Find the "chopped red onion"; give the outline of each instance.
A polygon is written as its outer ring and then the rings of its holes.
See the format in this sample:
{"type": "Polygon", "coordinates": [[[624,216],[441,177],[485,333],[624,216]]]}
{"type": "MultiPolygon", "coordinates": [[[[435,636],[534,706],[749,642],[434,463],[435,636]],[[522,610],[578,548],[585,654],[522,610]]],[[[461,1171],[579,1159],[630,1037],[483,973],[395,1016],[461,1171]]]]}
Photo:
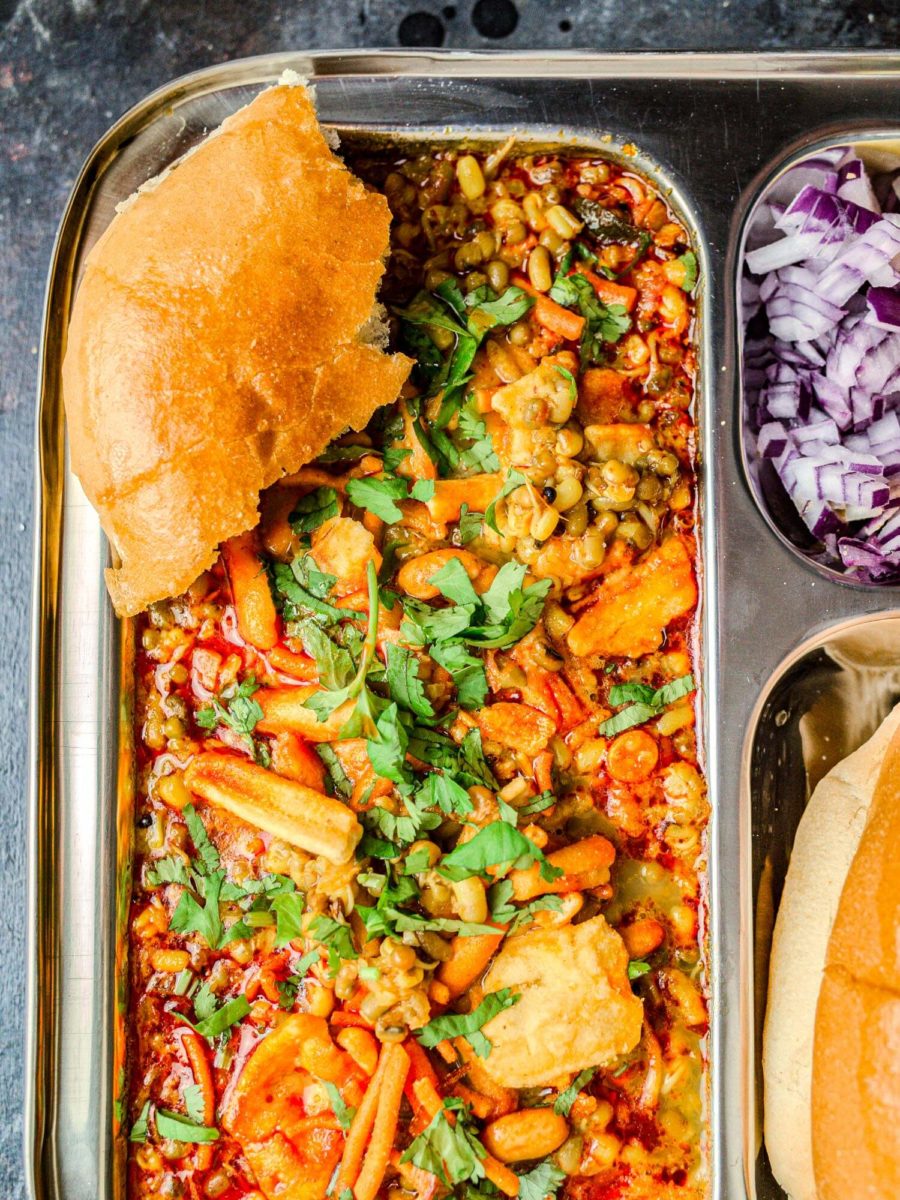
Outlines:
{"type": "Polygon", "coordinates": [[[796,165],[782,175],[758,209],[748,233],[747,272],[742,283],[743,320],[754,332],[744,340],[744,378],[749,430],[755,438],[756,464],[771,463],[764,480],[777,477],[819,548],[814,556],[867,582],[900,582],[900,171],[891,160],[879,162],[879,173],[873,180],[857,153],[840,146],[796,165]]]}
{"type": "Polygon", "coordinates": [[[867,293],[866,300],[870,310],[870,321],[880,328],[890,330],[900,330],[900,291],[895,287],[871,287],[867,293]]]}

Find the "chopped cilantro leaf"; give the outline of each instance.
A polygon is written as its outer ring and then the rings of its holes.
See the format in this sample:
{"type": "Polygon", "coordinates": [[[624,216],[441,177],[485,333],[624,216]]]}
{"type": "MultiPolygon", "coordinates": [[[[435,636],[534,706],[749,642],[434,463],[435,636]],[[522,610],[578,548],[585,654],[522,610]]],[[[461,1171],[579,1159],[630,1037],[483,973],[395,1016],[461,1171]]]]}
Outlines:
{"type": "Polygon", "coordinates": [[[511,880],[503,879],[491,886],[488,893],[492,920],[507,927],[507,932],[512,933],[531,923],[536,912],[545,910],[550,911],[561,911],[562,902],[559,896],[553,895],[540,896],[518,907],[510,903],[513,892],[513,886],[511,880]]]}
{"type": "Polygon", "coordinates": [[[299,990],[311,967],[320,960],[320,953],[317,949],[304,954],[296,964],[292,973],[287,979],[276,981],[276,986],[279,993],[279,1006],[289,1010],[294,1007],[299,990]]]}
{"type": "Polygon", "coordinates": [[[596,1067],[583,1070],[577,1074],[571,1085],[559,1094],[553,1106],[554,1113],[561,1116],[568,1116],[577,1096],[593,1078],[597,1069],[596,1067]]]}
{"type": "Polygon", "coordinates": [[[437,772],[431,772],[417,794],[417,799],[429,807],[436,807],[448,815],[453,814],[464,816],[473,811],[474,806],[467,790],[458,783],[449,775],[437,772]]]}
{"type": "Polygon", "coordinates": [[[635,980],[650,972],[652,968],[647,962],[640,960],[632,960],[628,965],[628,976],[629,980],[635,980]]]}
{"type": "Polygon", "coordinates": [[[173,932],[184,933],[195,932],[200,934],[211,948],[219,948],[222,943],[223,932],[219,909],[219,897],[225,873],[220,870],[207,877],[196,880],[202,891],[203,904],[200,903],[194,893],[186,889],[182,894],[170,921],[170,928],[173,932]]]}
{"type": "Polygon", "coordinates": [[[341,961],[355,959],[359,957],[353,943],[352,932],[349,926],[325,915],[318,915],[313,920],[309,928],[310,935],[327,947],[329,962],[329,969],[332,974],[336,973],[341,961]]]}
{"type": "Polygon", "coordinates": [[[459,558],[454,557],[448,559],[442,567],[428,581],[432,586],[436,587],[445,598],[458,605],[469,605],[478,606],[480,602],[479,596],[475,591],[470,578],[459,558]]]}
{"type": "Polygon", "coordinates": [[[410,494],[413,499],[422,502],[426,502],[432,499],[435,493],[435,485],[434,480],[428,479],[418,479],[412,486],[410,494]]]}
{"type": "Polygon", "coordinates": [[[421,833],[435,828],[440,824],[441,818],[438,814],[428,812],[424,803],[418,796],[402,795],[400,801],[402,808],[400,813],[394,813],[387,809],[377,805],[363,814],[363,823],[367,829],[381,835],[389,846],[391,857],[396,857],[404,847],[417,840],[421,833]]]}
{"type": "Polygon", "coordinates": [[[509,988],[502,988],[496,992],[488,994],[472,1012],[464,1014],[447,1014],[434,1018],[415,1032],[420,1043],[427,1048],[435,1046],[443,1040],[461,1036],[467,1040],[480,1058],[487,1058],[493,1046],[481,1028],[499,1013],[517,1003],[521,997],[509,988]]]}
{"type": "Polygon", "coordinates": [[[511,868],[523,869],[534,863],[540,863],[542,874],[548,881],[558,877],[563,871],[551,866],[537,846],[506,821],[495,821],[481,829],[470,841],[458,845],[443,858],[438,868],[439,873],[455,882],[475,875],[484,876],[489,868],[502,867],[505,874],[511,868]]]}
{"type": "Polygon", "coordinates": [[[401,1156],[401,1162],[413,1162],[416,1166],[437,1176],[445,1186],[451,1187],[468,1180],[476,1182],[485,1178],[482,1161],[487,1155],[469,1120],[468,1110],[462,1101],[454,1098],[445,1098],[442,1107],[427,1126],[413,1141],[401,1156]],[[455,1115],[455,1122],[449,1119],[450,1113],[455,1115]]]}
{"type": "Polygon", "coordinates": [[[182,1089],[182,1098],[184,1102],[188,1117],[197,1124],[203,1124],[205,1108],[202,1085],[195,1083],[186,1085],[182,1089]]]}
{"type": "Polygon", "coordinates": [[[545,1160],[528,1172],[519,1176],[519,1200],[546,1200],[550,1197],[555,1196],[565,1178],[564,1172],[550,1160],[545,1160]]]}
{"type": "Polygon", "coordinates": [[[338,493],[333,487],[321,486],[299,499],[289,517],[289,522],[294,532],[299,535],[309,533],[317,529],[327,520],[338,515],[338,493]]]}
{"type": "Polygon", "coordinates": [[[190,886],[191,881],[187,865],[183,859],[173,856],[169,856],[154,860],[153,865],[147,872],[147,882],[149,886],[154,887],[169,883],[178,883],[184,886],[190,886]]]}
{"type": "Polygon", "coordinates": [[[250,1006],[246,997],[242,994],[227,1001],[220,1007],[215,1008],[213,1012],[204,1019],[194,1023],[190,1022],[179,1013],[179,1019],[190,1025],[200,1035],[210,1040],[219,1035],[241,1020],[250,1012],[250,1006]]]}
{"type": "Polygon", "coordinates": [[[190,836],[198,855],[204,873],[211,873],[217,871],[220,866],[220,858],[218,852],[209,840],[204,824],[192,804],[187,804],[182,812],[190,836]]]}
{"type": "Polygon", "coordinates": [[[432,659],[450,673],[457,690],[457,702],[460,708],[468,710],[476,710],[482,707],[488,693],[488,686],[485,669],[482,659],[469,653],[463,645],[458,643],[435,643],[428,649],[432,659]]]}
{"type": "Polygon", "coordinates": [[[492,317],[492,327],[499,325],[510,325],[521,319],[535,303],[534,299],[522,289],[511,284],[495,299],[486,298],[492,294],[488,287],[480,288],[466,296],[465,303],[471,309],[473,314],[479,313],[492,317]]]}
{"type": "Polygon", "coordinates": [[[389,642],[386,649],[387,662],[386,675],[388,686],[392,696],[399,706],[421,717],[429,718],[434,716],[434,709],[425,692],[424,685],[420,679],[419,660],[409,649],[395,642],[389,642]]]}
{"type": "Polygon", "coordinates": [[[411,774],[406,765],[406,754],[408,743],[408,735],[403,723],[400,719],[397,704],[392,701],[377,718],[376,725],[377,737],[367,739],[367,750],[369,761],[377,774],[399,784],[410,783],[411,774]]]}
{"type": "Polygon", "coordinates": [[[327,743],[320,743],[315,746],[316,752],[325,766],[328,777],[335,794],[342,799],[347,799],[352,795],[353,786],[333,748],[327,743]]]}
{"type": "Polygon", "coordinates": [[[459,466],[465,471],[488,473],[497,472],[500,468],[500,462],[494,451],[492,440],[484,420],[469,400],[459,411],[458,433],[461,438],[468,440],[471,444],[460,452],[459,466]]]}
{"type": "Polygon", "coordinates": [[[160,1138],[169,1139],[186,1143],[201,1144],[217,1141],[220,1135],[218,1130],[199,1124],[184,1115],[158,1108],[155,1114],[156,1129],[160,1138]]]}
{"type": "Polygon", "coordinates": [[[610,689],[610,702],[615,705],[631,700],[635,701],[600,724],[599,732],[607,737],[646,722],[659,715],[666,706],[687,695],[696,688],[691,674],[679,677],[655,691],[647,684],[629,684],[617,685],[610,689]]]}
{"type": "Polygon", "coordinates": [[[408,488],[406,480],[384,474],[382,475],[349,480],[347,484],[347,494],[353,504],[370,512],[389,524],[399,522],[403,515],[395,501],[408,499],[408,488]]]}
{"type": "Polygon", "coordinates": [[[296,633],[300,638],[307,653],[315,660],[319,675],[319,681],[324,688],[335,690],[346,687],[353,678],[356,668],[351,653],[343,647],[338,645],[322,628],[318,622],[310,617],[297,622],[296,633]]]}
{"type": "Polygon", "coordinates": [[[303,554],[294,559],[291,565],[291,572],[298,583],[316,599],[325,600],[337,583],[337,577],[329,573],[321,571],[310,554],[303,554]]]}
{"type": "Polygon", "coordinates": [[[317,572],[318,580],[305,565],[307,556],[298,556],[290,565],[278,562],[273,565],[273,572],[276,590],[280,598],[285,618],[290,622],[306,616],[312,615],[331,622],[346,619],[348,612],[329,603],[315,592],[316,583],[321,587],[321,579],[336,579],[317,572]]]}
{"type": "Polygon", "coordinates": [[[390,447],[385,450],[383,458],[384,470],[386,474],[394,474],[401,463],[412,454],[412,450],[408,447],[390,447]]]}
{"type": "Polygon", "coordinates": [[[400,631],[410,639],[428,643],[464,642],[480,648],[501,648],[515,644],[531,630],[540,617],[552,581],[545,579],[523,586],[526,569],[523,563],[507,562],[498,572],[487,591],[481,597],[476,594],[464,569],[457,559],[451,559],[430,580],[449,599],[457,601],[448,608],[434,608],[422,601],[404,600],[404,611],[407,619],[400,631]]]}
{"type": "Polygon", "coordinates": [[[333,1082],[325,1080],[324,1085],[329,1097],[333,1112],[342,1130],[349,1131],[356,1109],[347,1105],[344,1101],[337,1087],[333,1082]]]}
{"type": "Polygon", "coordinates": [[[214,729],[218,724],[223,724],[246,738],[250,738],[258,722],[264,715],[261,705],[252,697],[259,687],[253,674],[249,674],[242,682],[222,693],[220,697],[214,698],[211,704],[198,710],[195,715],[196,724],[206,729],[214,729]]]}
{"type": "Polygon", "coordinates": [[[393,919],[395,933],[412,932],[439,932],[457,934],[465,937],[496,933],[495,927],[484,923],[464,921],[456,918],[427,918],[415,913],[396,910],[386,910],[393,919]]]}
{"type": "Polygon", "coordinates": [[[150,1101],[147,1099],[142,1107],[138,1116],[134,1122],[128,1135],[129,1141],[137,1143],[145,1143],[147,1139],[150,1108],[150,1101]]]}
{"type": "Polygon", "coordinates": [[[294,891],[275,895],[270,902],[271,910],[275,913],[276,925],[275,948],[281,948],[293,940],[302,936],[302,916],[304,909],[304,896],[302,892],[294,891]]]}
{"type": "Polygon", "coordinates": [[[692,674],[687,674],[676,679],[658,689],[651,702],[654,706],[662,708],[689,694],[695,689],[695,683],[692,674]]]}
{"type": "Polygon", "coordinates": [[[484,521],[485,514],[469,510],[468,504],[463,504],[458,525],[460,540],[463,545],[467,545],[480,535],[484,521]]]}
{"type": "Polygon", "coordinates": [[[650,685],[638,683],[624,683],[626,684],[614,685],[609,691],[609,702],[614,706],[619,706],[630,702],[648,704],[652,704],[656,690],[650,685]]]}

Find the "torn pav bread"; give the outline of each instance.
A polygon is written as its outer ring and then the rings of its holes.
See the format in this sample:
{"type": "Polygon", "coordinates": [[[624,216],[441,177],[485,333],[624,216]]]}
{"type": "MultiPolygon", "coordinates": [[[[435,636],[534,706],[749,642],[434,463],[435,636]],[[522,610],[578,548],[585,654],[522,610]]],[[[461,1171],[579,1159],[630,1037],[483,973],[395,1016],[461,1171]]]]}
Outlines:
{"type": "Polygon", "coordinates": [[[773,938],[763,1053],[765,1081],[765,1139],[773,1172],[791,1200],[890,1200],[900,1194],[900,1136],[896,1117],[900,1107],[900,1072],[897,1049],[900,1032],[900,877],[897,870],[897,847],[900,836],[900,704],[862,747],[835,766],[816,787],[798,827],[773,938]]]}
{"type": "Polygon", "coordinates": [[[562,1075],[614,1062],[634,1049],[640,1039],[644,1006],[633,993],[628,975],[628,953],[622,939],[600,914],[580,924],[527,932],[510,939],[494,960],[483,982],[486,996],[512,987],[521,997],[517,1004],[499,1013],[484,1027],[493,1047],[483,1067],[492,1078],[507,1086],[520,1088],[549,1086],[562,1075]]]}
{"type": "Polygon", "coordinates": [[[153,601],[180,594],[217,558],[219,544],[257,524],[259,492],[318,455],[338,433],[363,427],[376,408],[395,399],[410,369],[407,357],[383,353],[386,332],[375,300],[389,243],[390,212],[383,196],[364,187],[334,154],[318,124],[310,92],[301,85],[280,85],[264,92],[165,173],[128,200],[88,255],[73,306],[62,375],[72,467],[98,514],[119,562],[106,575],[117,614],[134,615],[153,601]]]}

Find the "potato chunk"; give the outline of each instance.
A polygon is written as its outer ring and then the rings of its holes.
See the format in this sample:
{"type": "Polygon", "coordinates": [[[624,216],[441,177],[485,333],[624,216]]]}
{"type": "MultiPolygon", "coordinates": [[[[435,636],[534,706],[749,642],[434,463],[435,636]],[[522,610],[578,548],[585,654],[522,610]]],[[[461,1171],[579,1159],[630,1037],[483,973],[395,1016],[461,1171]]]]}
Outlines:
{"type": "Polygon", "coordinates": [[[561,425],[568,420],[574,407],[575,397],[571,374],[562,372],[552,363],[544,362],[529,373],[496,391],[491,400],[492,407],[510,426],[532,429],[551,423],[561,425]]]}
{"type": "Polygon", "coordinates": [[[689,542],[683,537],[673,536],[652,551],[634,567],[625,569],[608,578],[598,589],[594,603],[584,612],[568,634],[568,644],[574,655],[584,657],[597,654],[635,658],[656,650],[662,643],[664,631],[671,621],[690,612],[698,599],[689,542]]]}
{"type": "Polygon", "coordinates": [[[647,425],[630,423],[606,424],[588,425],[584,431],[585,438],[598,460],[606,462],[613,459],[633,465],[657,446],[652,431],[647,425]]]}
{"type": "Polygon", "coordinates": [[[380,569],[382,558],[375,546],[373,534],[358,521],[345,517],[333,517],[323,523],[313,534],[311,555],[320,570],[338,577],[334,588],[336,595],[346,595],[352,592],[365,589],[367,566],[370,560],[374,562],[376,570],[380,569]]]}
{"type": "Polygon", "coordinates": [[[599,915],[581,924],[553,930],[527,932],[507,940],[484,979],[485,994],[511,986],[522,998],[483,1027],[494,1048],[483,1062],[484,1070],[501,1086],[519,1088],[546,1086],[564,1074],[611,1062],[633,1049],[641,1037],[643,1004],[632,992],[627,974],[628,954],[620,935],[599,915]]]}

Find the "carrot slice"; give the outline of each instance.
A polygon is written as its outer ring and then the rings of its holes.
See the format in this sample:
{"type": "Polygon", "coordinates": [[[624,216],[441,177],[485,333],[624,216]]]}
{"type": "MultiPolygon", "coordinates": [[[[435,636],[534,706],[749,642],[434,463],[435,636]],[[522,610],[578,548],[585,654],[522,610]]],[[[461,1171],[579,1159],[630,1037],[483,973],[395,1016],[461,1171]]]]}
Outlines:
{"type": "Polygon", "coordinates": [[[511,1197],[517,1196],[519,1192],[519,1177],[511,1170],[488,1153],[482,1161],[483,1168],[488,1179],[504,1194],[511,1197]]]}
{"type": "Polygon", "coordinates": [[[289,731],[278,733],[272,740],[271,747],[272,768],[276,773],[317,791],[325,792],[325,768],[322,761],[309,744],[289,731]]]}
{"type": "Polygon", "coordinates": [[[332,1013],[329,1019],[331,1024],[340,1027],[361,1027],[367,1029],[372,1029],[372,1024],[357,1013],[344,1010],[332,1013]]]}
{"type": "Polygon", "coordinates": [[[398,1123],[404,1086],[410,1067],[410,1058],[401,1044],[389,1044],[383,1049],[381,1057],[385,1065],[382,1076],[378,1083],[378,1104],[369,1144],[354,1189],[356,1200],[375,1200],[387,1167],[398,1123]]]}
{"type": "Polygon", "coordinates": [[[260,650],[271,650],[278,642],[278,619],[264,566],[256,550],[254,533],[248,532],[222,544],[222,554],[229,580],[236,612],[239,632],[246,642],[260,650]]]}
{"type": "Polygon", "coordinates": [[[415,1103],[415,1096],[412,1089],[415,1082],[420,1079],[427,1079],[437,1094],[439,1083],[437,1075],[425,1050],[414,1039],[410,1038],[403,1044],[411,1061],[411,1067],[406,1090],[411,1103],[415,1103]]]}
{"type": "Polygon", "coordinates": [[[630,312],[633,308],[637,298],[637,289],[608,280],[596,274],[582,264],[576,265],[576,271],[588,279],[600,299],[604,304],[611,305],[615,304],[624,306],[626,312],[630,312]]]}
{"type": "Polygon", "coordinates": [[[344,1189],[352,1186],[358,1176],[366,1145],[374,1125],[378,1101],[380,1061],[375,1073],[370,1081],[364,1096],[356,1111],[346,1138],[343,1154],[335,1182],[334,1193],[339,1196],[343,1193],[344,1189]]]}
{"type": "MultiPolygon", "coordinates": [[[[342,1160],[336,1177],[334,1191],[339,1197],[345,1188],[353,1188],[360,1176],[365,1156],[368,1163],[369,1155],[366,1148],[382,1109],[382,1094],[387,1093],[395,1109],[386,1155],[383,1150],[384,1137],[389,1125],[389,1110],[385,1109],[381,1117],[379,1131],[380,1145],[377,1159],[372,1159],[372,1167],[365,1181],[367,1189],[371,1187],[371,1180],[376,1173],[378,1160],[385,1158],[372,1195],[373,1200],[387,1164],[396,1125],[404,1083],[409,1069],[409,1057],[399,1044],[383,1046],[376,1070],[357,1109],[346,1138],[342,1160]],[[396,1086],[399,1078],[399,1092],[396,1086]]],[[[357,1200],[362,1199],[357,1192],[357,1200]]]]}
{"type": "MultiPolygon", "coordinates": [[[[200,1087],[203,1104],[203,1124],[209,1126],[213,1125],[215,1114],[215,1093],[212,1073],[202,1038],[192,1031],[184,1034],[182,1041],[195,1082],[200,1087]]],[[[194,1170],[206,1171],[212,1163],[213,1147],[211,1143],[197,1145],[194,1154],[194,1170]]]]}
{"type": "Polygon", "coordinates": [[[583,332],[585,321],[584,317],[565,308],[544,295],[538,295],[534,310],[536,318],[541,325],[565,339],[571,341],[579,341],[583,332]]]}
{"type": "Polygon", "coordinates": [[[515,274],[512,283],[536,298],[533,312],[539,324],[566,340],[575,341],[580,340],[585,322],[584,317],[565,308],[534,288],[525,276],[515,274]]]}
{"type": "Polygon", "coordinates": [[[467,937],[457,935],[452,939],[450,957],[442,963],[437,972],[437,979],[449,989],[451,999],[460,996],[484,971],[503,937],[506,926],[499,926],[497,935],[483,934],[467,937]]]}
{"type": "Polygon", "coordinates": [[[552,750],[545,750],[536,757],[533,764],[534,770],[534,781],[541,792],[553,790],[552,769],[554,762],[554,756],[552,750]]]}
{"type": "Polygon", "coordinates": [[[311,682],[318,679],[318,670],[317,665],[313,659],[301,654],[294,653],[282,646],[275,646],[268,654],[269,664],[278,671],[295,679],[305,682],[311,682]]]}

